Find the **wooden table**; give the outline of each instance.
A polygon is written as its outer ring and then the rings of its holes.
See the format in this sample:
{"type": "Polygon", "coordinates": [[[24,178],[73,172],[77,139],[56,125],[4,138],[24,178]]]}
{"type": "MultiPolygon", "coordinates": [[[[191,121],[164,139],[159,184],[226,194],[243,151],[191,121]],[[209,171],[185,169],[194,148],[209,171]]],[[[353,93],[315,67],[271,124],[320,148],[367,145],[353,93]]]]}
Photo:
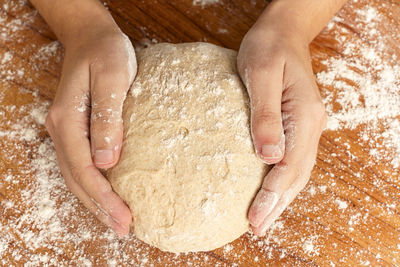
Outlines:
{"type": "MultiPolygon", "coordinates": [[[[66,188],[56,166],[54,150],[43,125],[43,118],[55,93],[61,70],[63,50],[45,23],[27,2],[15,0],[0,0],[0,146],[2,152],[0,156],[0,266],[9,266],[29,262],[34,266],[46,264],[53,265],[155,265],[159,266],[176,265],[304,266],[308,265],[327,266],[383,266],[400,265],[400,184],[398,169],[395,162],[398,151],[389,151],[384,137],[378,135],[385,130],[385,123],[372,130],[365,124],[325,131],[321,139],[317,162],[308,185],[272,227],[265,238],[257,238],[247,233],[231,244],[210,252],[176,255],[162,252],[135,239],[119,240],[87,211],[66,188]]],[[[311,45],[313,65],[322,93],[333,117],[343,108],[334,103],[334,98],[340,96],[340,89],[346,85],[358,87],[360,83],[345,74],[352,70],[362,76],[381,71],[375,57],[370,59],[362,48],[376,49],[378,61],[394,68],[396,61],[393,55],[400,56],[400,0],[360,0],[348,3],[338,15],[311,45]],[[365,58],[373,61],[364,68],[354,67],[354,62],[365,62],[365,58]],[[342,61],[345,70],[335,69],[342,61]],[[330,83],[329,73],[334,74],[334,82],[330,83]],[[337,81],[345,83],[341,88],[337,81]]],[[[179,42],[206,41],[237,50],[244,35],[267,3],[260,0],[243,1],[235,0],[206,5],[195,5],[192,0],[170,1],[140,0],[108,0],[106,4],[120,27],[131,39],[135,45],[151,42],[179,42]]],[[[399,85],[398,77],[392,82],[399,85]]]]}

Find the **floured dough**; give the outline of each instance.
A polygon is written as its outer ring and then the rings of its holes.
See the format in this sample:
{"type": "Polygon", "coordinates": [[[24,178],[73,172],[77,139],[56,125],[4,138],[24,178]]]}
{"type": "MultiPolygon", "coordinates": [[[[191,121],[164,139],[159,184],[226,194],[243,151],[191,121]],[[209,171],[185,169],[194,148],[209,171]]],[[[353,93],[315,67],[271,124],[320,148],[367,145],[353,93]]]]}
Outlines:
{"type": "Polygon", "coordinates": [[[168,44],[164,43],[151,46],[137,53],[138,67],[138,74],[125,101],[123,109],[124,131],[124,139],[120,162],[107,173],[114,189],[128,204],[133,214],[135,235],[145,242],[166,251],[176,252],[205,251],[217,248],[241,236],[250,227],[246,216],[248,208],[268,169],[255,155],[250,135],[248,97],[236,70],[236,52],[231,50],[204,43],[168,44]]]}

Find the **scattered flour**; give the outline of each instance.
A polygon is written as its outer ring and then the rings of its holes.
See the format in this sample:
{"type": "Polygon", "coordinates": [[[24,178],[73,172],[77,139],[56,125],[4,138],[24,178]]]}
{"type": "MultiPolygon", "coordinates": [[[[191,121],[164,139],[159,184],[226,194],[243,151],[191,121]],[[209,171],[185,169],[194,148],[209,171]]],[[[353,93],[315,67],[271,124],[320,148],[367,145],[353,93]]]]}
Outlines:
{"type": "Polygon", "coordinates": [[[39,48],[38,52],[35,54],[33,58],[38,60],[44,62],[48,61],[49,58],[54,58],[57,54],[57,53],[61,48],[61,44],[57,41],[53,41],[39,48]]]}
{"type": "Polygon", "coordinates": [[[224,247],[224,253],[228,253],[232,251],[234,247],[230,244],[226,245],[224,247]]]}
{"type": "Polygon", "coordinates": [[[306,240],[303,245],[303,248],[306,253],[312,253],[314,250],[314,246],[312,240],[306,240]]]}
{"type": "Polygon", "coordinates": [[[1,60],[1,64],[4,64],[10,61],[13,57],[11,53],[9,52],[5,52],[3,55],[2,59],[1,60]]]}
{"type": "MultiPolygon", "coordinates": [[[[323,95],[329,117],[327,126],[328,130],[354,129],[363,127],[359,134],[359,139],[367,139],[370,146],[375,148],[370,149],[370,155],[377,160],[389,160],[394,169],[400,167],[400,99],[399,89],[400,85],[400,68],[397,57],[391,51],[387,51],[385,44],[390,36],[376,35],[376,42],[365,42],[364,38],[348,40],[337,39],[343,48],[342,56],[331,57],[321,62],[327,69],[317,74],[317,81],[324,88],[323,95]]],[[[382,28],[382,17],[374,6],[365,5],[362,9],[355,11],[358,15],[355,22],[364,24],[365,35],[375,34],[378,23],[382,28]]],[[[342,35],[348,30],[344,27],[336,27],[336,35],[342,35]]],[[[339,23],[342,18],[336,17],[329,25],[339,23]]]]}
{"type": "Polygon", "coordinates": [[[346,209],[348,206],[347,202],[345,201],[341,201],[343,200],[336,199],[335,202],[338,206],[339,209],[342,210],[346,209]]]}
{"type": "MultiPolygon", "coordinates": [[[[50,103],[38,93],[37,88],[25,88],[15,81],[31,79],[32,73],[41,73],[53,68],[50,64],[60,64],[62,52],[59,43],[50,40],[40,46],[34,41],[26,45],[26,39],[20,38],[38,19],[36,12],[29,8],[24,0],[7,0],[0,4],[0,44],[12,43],[29,46],[34,64],[19,65],[22,51],[8,51],[0,47],[0,145],[3,151],[0,161],[0,266],[39,266],[43,265],[58,266],[116,266],[120,265],[151,266],[205,265],[224,266],[218,258],[224,256],[236,261],[230,265],[246,265],[249,253],[259,265],[267,264],[269,260],[301,257],[304,253],[313,256],[327,266],[341,261],[367,265],[384,265],[366,248],[361,247],[352,239],[347,239],[348,244],[333,243],[327,248],[319,246],[337,238],[335,226],[319,224],[317,216],[331,216],[324,201],[318,206],[307,206],[309,200],[326,197],[348,222],[348,228],[342,231],[349,231],[353,234],[364,234],[362,226],[370,222],[375,214],[390,214],[397,206],[391,203],[386,206],[372,205],[373,198],[366,195],[363,199],[366,206],[354,213],[345,201],[330,196],[332,188],[339,185],[333,174],[325,174],[333,179],[328,185],[311,185],[298,203],[292,204],[280,219],[273,224],[264,238],[258,238],[250,233],[241,238],[238,245],[242,250],[234,249],[236,244],[230,244],[212,253],[193,253],[182,255],[163,254],[131,237],[130,240],[120,240],[108,229],[101,225],[97,221],[68,190],[58,168],[54,147],[43,126],[50,103]],[[325,250],[331,250],[338,255],[336,261],[323,255],[325,250]],[[305,231],[296,232],[293,227],[294,222],[299,227],[305,231]],[[19,101],[23,99],[32,99],[27,102],[19,101]],[[12,101],[5,99],[11,95],[12,101]]],[[[355,10],[356,15],[353,26],[362,25],[365,33],[358,39],[346,39],[347,28],[342,25],[345,15],[339,13],[326,28],[343,49],[341,56],[333,56],[321,62],[326,68],[317,75],[329,116],[328,131],[356,130],[358,139],[371,146],[370,154],[373,159],[386,161],[394,168],[400,167],[400,102],[398,90],[400,83],[400,71],[397,58],[384,48],[391,39],[381,35],[378,30],[383,20],[376,5],[364,4],[363,8],[355,10]]],[[[400,241],[396,243],[384,243],[390,253],[383,251],[375,254],[382,258],[400,254],[400,241]]],[[[193,4],[202,6],[221,3],[216,0],[194,0],[193,4]]],[[[352,5],[364,0],[353,1],[346,8],[353,10],[352,5]]],[[[76,105],[83,113],[86,109],[85,105],[76,105]]],[[[375,242],[373,238],[366,236],[368,242],[375,242]]],[[[383,229],[374,229],[378,234],[383,229]]],[[[299,266],[305,262],[295,262],[299,266]]]]}
{"type": "Polygon", "coordinates": [[[208,6],[206,5],[218,4],[222,1],[220,0],[193,0],[193,5],[199,5],[203,7],[208,6]]]}

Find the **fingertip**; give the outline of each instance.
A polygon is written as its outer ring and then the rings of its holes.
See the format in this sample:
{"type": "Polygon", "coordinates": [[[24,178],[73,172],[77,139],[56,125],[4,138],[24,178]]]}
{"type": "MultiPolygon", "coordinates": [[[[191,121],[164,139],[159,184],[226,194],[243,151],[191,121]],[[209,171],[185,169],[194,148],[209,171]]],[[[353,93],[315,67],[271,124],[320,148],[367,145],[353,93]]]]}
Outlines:
{"type": "Polygon", "coordinates": [[[113,149],[114,151],[115,162],[111,165],[113,166],[118,163],[121,153],[122,143],[122,136],[120,140],[119,138],[119,140],[115,142],[116,144],[113,149]]]}
{"type": "Polygon", "coordinates": [[[92,211],[97,218],[98,219],[108,227],[112,229],[119,237],[123,237],[127,235],[129,232],[129,225],[126,225],[120,221],[117,215],[106,207],[102,207],[97,201],[92,198],[91,197],[91,202],[95,204],[96,210],[92,211]]]}
{"type": "Polygon", "coordinates": [[[111,191],[103,195],[104,201],[109,205],[104,208],[109,219],[107,224],[118,236],[123,237],[129,234],[130,226],[132,219],[131,213],[129,208],[118,196],[115,192],[111,191]]]}
{"type": "Polygon", "coordinates": [[[120,154],[123,137],[123,125],[121,119],[115,119],[116,114],[109,117],[104,115],[102,120],[97,120],[93,119],[91,123],[90,134],[90,138],[92,157],[93,162],[96,167],[102,169],[107,169],[112,167],[118,162],[120,154]]]}
{"type": "Polygon", "coordinates": [[[252,226],[256,228],[260,226],[268,215],[269,215],[276,205],[278,201],[278,194],[275,192],[270,191],[263,188],[261,188],[259,192],[257,194],[249,210],[248,215],[249,221],[252,226]]]}
{"type": "Polygon", "coordinates": [[[102,169],[108,169],[116,165],[119,160],[121,149],[120,150],[121,145],[116,145],[112,148],[102,149],[95,149],[93,153],[93,161],[96,167],[102,169]]]}
{"type": "Polygon", "coordinates": [[[129,233],[129,226],[122,226],[122,225],[115,222],[111,227],[114,232],[118,235],[118,237],[122,238],[126,237],[129,233]]]}
{"type": "Polygon", "coordinates": [[[283,152],[279,150],[279,152],[271,152],[271,150],[270,148],[266,148],[266,146],[272,146],[270,145],[263,145],[263,148],[262,146],[261,151],[258,156],[263,162],[269,165],[275,164],[279,162],[283,159],[283,152]]]}
{"type": "Polygon", "coordinates": [[[105,210],[109,210],[109,214],[118,225],[124,229],[128,229],[128,233],[129,232],[129,228],[132,221],[132,214],[127,204],[112,190],[109,192],[105,193],[102,197],[102,198],[108,205],[105,210]]]}
{"type": "Polygon", "coordinates": [[[113,150],[107,149],[98,149],[94,151],[93,160],[95,164],[95,166],[102,169],[106,169],[111,167],[115,162],[115,154],[113,150]]]}
{"type": "Polygon", "coordinates": [[[130,212],[128,216],[120,216],[120,217],[117,224],[112,226],[112,228],[117,235],[121,238],[122,238],[128,235],[130,231],[130,227],[131,219],[130,212]]]}
{"type": "Polygon", "coordinates": [[[285,151],[285,137],[283,133],[279,142],[274,144],[266,143],[262,144],[258,154],[261,160],[267,164],[275,164],[279,162],[283,159],[285,151]]]}
{"type": "Polygon", "coordinates": [[[119,221],[121,225],[129,229],[130,225],[132,222],[132,217],[130,209],[125,205],[120,212],[119,217],[119,221]]]}
{"type": "Polygon", "coordinates": [[[95,163],[95,166],[100,169],[106,170],[111,168],[115,165],[114,163],[106,164],[95,163]]]}
{"type": "Polygon", "coordinates": [[[263,228],[259,227],[252,227],[252,230],[253,234],[257,236],[258,237],[262,237],[266,235],[266,231],[267,229],[264,230],[263,228]]]}
{"type": "Polygon", "coordinates": [[[266,215],[267,214],[263,214],[262,209],[263,203],[260,203],[259,199],[260,199],[259,194],[257,194],[255,199],[251,205],[251,206],[249,210],[248,215],[249,222],[252,227],[257,227],[261,224],[264,219],[266,215]]]}
{"type": "Polygon", "coordinates": [[[255,235],[259,237],[265,236],[267,231],[270,227],[274,221],[275,220],[270,218],[272,217],[268,216],[267,216],[261,224],[257,226],[252,226],[252,230],[255,235]]]}

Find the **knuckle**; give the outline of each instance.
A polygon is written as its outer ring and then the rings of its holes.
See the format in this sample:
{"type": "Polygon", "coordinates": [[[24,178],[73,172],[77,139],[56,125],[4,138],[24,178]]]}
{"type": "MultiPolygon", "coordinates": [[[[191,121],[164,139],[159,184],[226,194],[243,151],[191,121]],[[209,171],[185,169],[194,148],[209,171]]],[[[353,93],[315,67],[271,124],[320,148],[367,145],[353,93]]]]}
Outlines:
{"type": "Polygon", "coordinates": [[[315,118],[317,123],[321,125],[322,128],[325,127],[327,119],[327,117],[326,110],[324,105],[321,101],[317,101],[311,105],[311,114],[313,118],[315,118]]]}
{"type": "Polygon", "coordinates": [[[110,60],[109,58],[103,59],[98,59],[94,61],[90,64],[91,68],[92,71],[97,75],[105,77],[112,77],[117,80],[123,81],[129,77],[128,63],[127,59],[119,55],[114,55],[110,60]]]}
{"type": "Polygon", "coordinates": [[[260,124],[278,125],[282,125],[282,122],[280,113],[273,111],[269,108],[266,106],[263,106],[256,108],[253,113],[253,121],[252,123],[256,126],[260,124]]]}
{"type": "Polygon", "coordinates": [[[71,180],[72,179],[76,182],[81,185],[82,183],[82,175],[81,168],[77,167],[75,164],[69,164],[70,167],[69,168],[71,176],[71,180]]]}
{"type": "Polygon", "coordinates": [[[268,60],[267,61],[265,57],[259,58],[260,57],[255,58],[253,62],[254,74],[260,74],[262,75],[267,73],[267,74],[271,71],[277,68],[278,65],[283,65],[283,61],[281,56],[278,54],[276,54],[272,57],[268,58],[268,60]]]}
{"type": "Polygon", "coordinates": [[[310,102],[304,105],[302,105],[302,107],[299,111],[299,112],[298,116],[304,118],[312,118],[312,121],[314,125],[320,125],[322,129],[324,127],[325,127],[327,119],[327,115],[326,111],[325,106],[320,100],[318,100],[310,103],[310,102]]]}
{"type": "Polygon", "coordinates": [[[122,112],[120,109],[116,109],[111,107],[100,105],[99,105],[95,108],[93,108],[91,115],[91,123],[92,125],[105,124],[118,124],[122,123],[122,112]]]}
{"type": "Polygon", "coordinates": [[[247,74],[245,69],[241,71],[246,75],[248,80],[254,81],[258,79],[263,79],[267,78],[270,74],[274,72],[279,62],[277,59],[266,60],[262,58],[251,58],[253,59],[248,59],[249,61],[247,68],[247,74]]]}
{"type": "Polygon", "coordinates": [[[49,132],[51,135],[54,131],[54,130],[58,129],[63,120],[64,114],[63,109],[55,105],[53,105],[50,109],[46,117],[45,126],[46,128],[49,132]]]}
{"type": "Polygon", "coordinates": [[[64,177],[66,178],[64,178],[65,182],[65,183],[68,189],[73,193],[74,193],[73,180],[72,182],[71,178],[64,177]]]}
{"type": "Polygon", "coordinates": [[[106,62],[110,60],[100,59],[96,59],[90,64],[91,70],[95,72],[96,73],[101,74],[105,73],[103,74],[111,73],[109,72],[113,71],[113,67],[112,69],[111,66],[112,64],[110,62],[106,62]]]}

